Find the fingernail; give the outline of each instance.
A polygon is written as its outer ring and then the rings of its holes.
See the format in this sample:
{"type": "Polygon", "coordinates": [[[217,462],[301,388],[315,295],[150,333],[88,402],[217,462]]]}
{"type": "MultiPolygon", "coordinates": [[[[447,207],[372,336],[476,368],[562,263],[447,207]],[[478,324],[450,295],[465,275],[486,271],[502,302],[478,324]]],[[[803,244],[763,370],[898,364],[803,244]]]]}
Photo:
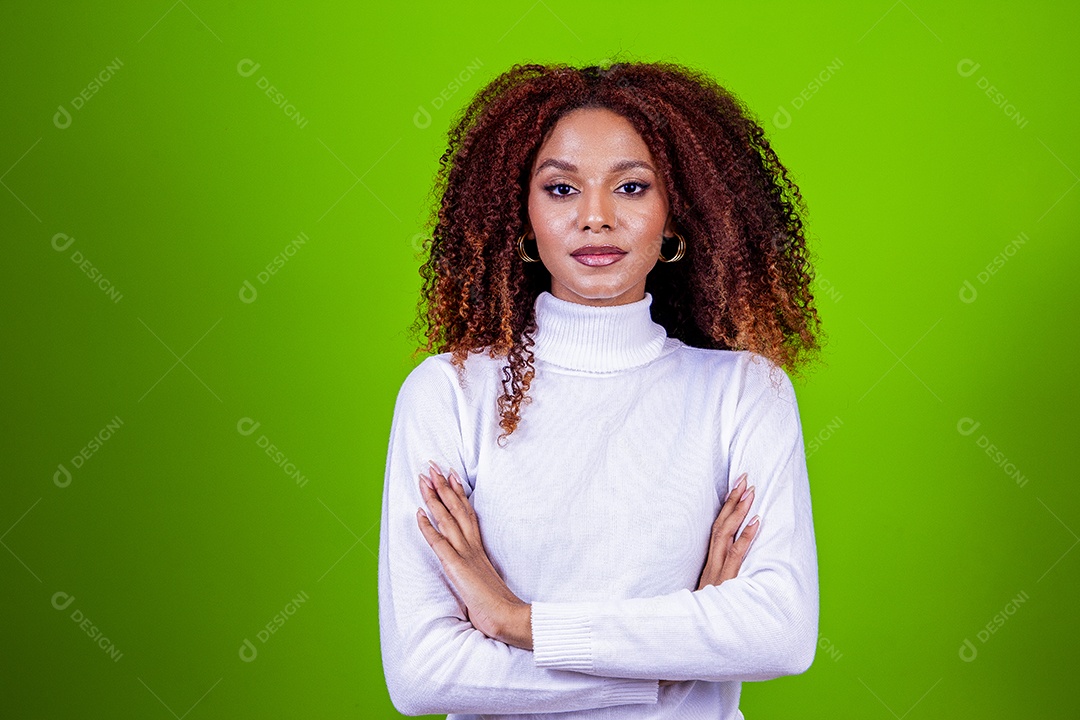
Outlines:
{"type": "Polygon", "coordinates": [[[420,480],[426,484],[430,488],[434,490],[435,488],[433,482],[430,477],[422,473],[419,476],[420,480]]]}
{"type": "Polygon", "coordinates": [[[753,492],[755,486],[751,486],[741,495],[740,502],[741,502],[747,499],[753,492]]]}
{"type": "Polygon", "coordinates": [[[759,515],[755,515],[747,525],[747,526],[751,526],[757,524],[759,520],[760,516],[759,515]]]}
{"type": "Polygon", "coordinates": [[[736,485],[733,488],[730,494],[733,495],[741,488],[742,488],[746,478],[746,473],[744,473],[738,477],[736,485]]]}

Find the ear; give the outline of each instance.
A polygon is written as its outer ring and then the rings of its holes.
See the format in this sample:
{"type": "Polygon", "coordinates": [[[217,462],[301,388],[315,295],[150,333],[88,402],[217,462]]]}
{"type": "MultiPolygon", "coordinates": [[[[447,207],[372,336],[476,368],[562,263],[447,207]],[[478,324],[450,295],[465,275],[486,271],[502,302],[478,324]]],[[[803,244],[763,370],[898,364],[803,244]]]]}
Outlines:
{"type": "Polygon", "coordinates": [[[667,220],[664,227],[663,233],[665,237],[672,237],[675,231],[676,226],[673,214],[669,213],[667,220]]]}

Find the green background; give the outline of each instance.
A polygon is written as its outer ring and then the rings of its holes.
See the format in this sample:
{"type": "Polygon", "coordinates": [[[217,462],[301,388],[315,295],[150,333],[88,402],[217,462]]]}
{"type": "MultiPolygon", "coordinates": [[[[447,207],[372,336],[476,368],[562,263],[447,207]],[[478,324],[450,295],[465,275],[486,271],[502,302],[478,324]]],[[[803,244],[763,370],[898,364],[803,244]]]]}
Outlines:
{"type": "Polygon", "coordinates": [[[880,2],[834,4],[418,3],[298,4],[166,2],[86,6],[5,3],[1,8],[0,213],[3,231],[1,583],[3,637],[0,715],[7,717],[227,718],[394,717],[380,665],[376,592],[378,524],[390,418],[398,386],[414,364],[407,328],[415,313],[419,239],[430,185],[452,116],[486,82],[515,62],[597,63],[621,52],[640,60],[672,60],[705,69],[752,107],[807,198],[818,303],[829,336],[824,363],[797,384],[813,495],[821,580],[821,635],[816,663],[803,675],[743,686],[746,718],[1077,717],[1080,626],[1075,622],[1080,536],[1075,375],[1080,147],[1075,122],[1080,10],[1073,4],[880,2]],[[89,444],[111,421],[119,427],[94,451],[89,444]],[[112,656],[90,636],[100,631],[114,648],[112,656]],[[250,662],[239,657],[246,640],[258,653],[250,662]],[[114,296],[90,279],[106,277],[114,296]]]}

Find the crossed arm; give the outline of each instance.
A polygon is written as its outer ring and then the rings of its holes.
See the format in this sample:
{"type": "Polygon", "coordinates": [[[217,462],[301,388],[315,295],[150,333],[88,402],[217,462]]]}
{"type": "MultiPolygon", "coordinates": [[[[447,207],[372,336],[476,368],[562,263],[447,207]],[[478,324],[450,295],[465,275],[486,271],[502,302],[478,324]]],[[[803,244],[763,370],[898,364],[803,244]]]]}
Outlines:
{"type": "MultiPolygon", "coordinates": [[[[518,602],[517,612],[485,626],[485,610],[433,550],[430,534],[441,535],[416,509],[431,505],[418,476],[432,457],[447,467],[464,467],[456,391],[452,378],[428,360],[407,378],[395,407],[383,500],[379,561],[380,634],[387,682],[394,705],[406,714],[558,712],[633,703],[656,703],[660,677],[673,680],[750,681],[803,672],[813,660],[817,631],[817,566],[802,439],[793,390],[785,375],[780,396],[748,398],[730,449],[730,468],[747,470],[751,484],[756,482],[762,530],[739,575],[716,585],[707,584],[654,597],[592,602],[518,602]]],[[[467,480],[459,492],[466,498],[472,491],[467,480]]]]}

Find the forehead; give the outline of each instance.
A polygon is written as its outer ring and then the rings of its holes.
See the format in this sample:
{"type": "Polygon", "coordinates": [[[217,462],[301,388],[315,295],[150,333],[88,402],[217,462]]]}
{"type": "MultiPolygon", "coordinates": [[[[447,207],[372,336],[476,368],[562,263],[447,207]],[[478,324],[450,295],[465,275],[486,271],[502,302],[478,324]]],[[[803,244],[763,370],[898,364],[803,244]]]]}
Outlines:
{"type": "Polygon", "coordinates": [[[630,122],[624,117],[607,108],[579,108],[560,118],[540,146],[534,165],[552,157],[566,159],[583,168],[593,164],[607,167],[612,159],[638,159],[651,161],[652,157],[646,143],[630,122]]]}

